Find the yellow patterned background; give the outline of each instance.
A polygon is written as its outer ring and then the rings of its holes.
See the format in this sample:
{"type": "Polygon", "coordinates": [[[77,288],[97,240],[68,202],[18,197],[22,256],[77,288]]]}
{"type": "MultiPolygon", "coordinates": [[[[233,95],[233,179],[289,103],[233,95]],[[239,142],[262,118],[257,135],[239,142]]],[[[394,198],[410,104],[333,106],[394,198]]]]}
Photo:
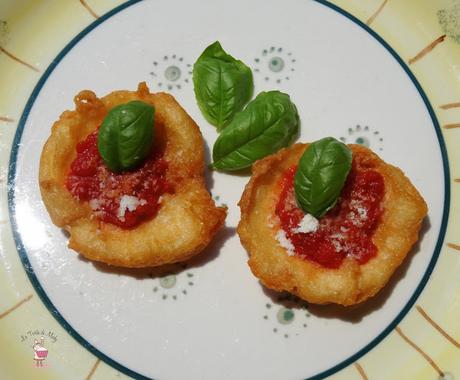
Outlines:
{"type": "MultiPolygon", "coordinates": [[[[460,36],[460,0],[334,0],[333,2],[370,26],[394,48],[416,76],[428,96],[442,127],[442,133],[446,142],[452,178],[450,218],[445,241],[435,270],[427,286],[413,308],[395,330],[381,343],[358,361],[331,377],[335,379],[460,379],[460,232],[459,227],[460,205],[460,36]]],[[[9,224],[7,206],[7,172],[10,149],[15,131],[26,102],[34,86],[53,59],[72,38],[96,19],[123,2],[118,0],[1,0],[0,8],[0,256],[0,379],[120,379],[126,376],[101,361],[80,345],[60,326],[42,303],[28,279],[16,251],[9,224]],[[46,334],[54,335],[56,342],[46,345],[50,352],[47,360],[49,367],[38,371],[31,362],[33,331],[39,325],[46,334]]]]}

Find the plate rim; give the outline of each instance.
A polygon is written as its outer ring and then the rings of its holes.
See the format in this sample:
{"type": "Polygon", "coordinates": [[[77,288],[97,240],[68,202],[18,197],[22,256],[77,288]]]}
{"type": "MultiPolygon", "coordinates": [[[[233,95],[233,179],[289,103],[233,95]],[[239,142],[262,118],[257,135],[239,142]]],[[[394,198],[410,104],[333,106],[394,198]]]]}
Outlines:
{"type": "MultiPolygon", "coordinates": [[[[111,17],[129,7],[144,0],[129,0],[109,11],[91,23],[69,41],[52,61],[38,81],[28,99],[20,118],[13,140],[9,159],[7,185],[8,210],[14,241],[23,267],[33,287],[48,310],[62,327],[81,345],[94,355],[114,368],[131,377],[142,379],[151,379],[119,363],[95,347],[79,334],[67,321],[50,300],[35,274],[24,247],[17,225],[15,207],[15,190],[18,149],[29,114],[46,81],[60,62],[74,46],[94,29],[111,17]]],[[[372,28],[344,9],[328,0],[310,0],[327,7],[345,17],[371,35],[380,45],[384,47],[399,64],[414,85],[430,116],[440,148],[444,175],[444,201],[440,229],[431,259],[418,285],[404,307],[399,311],[397,315],[381,332],[362,348],[337,364],[323,371],[308,378],[310,380],[322,379],[338,372],[353,363],[376,347],[383,339],[389,335],[406,316],[420,296],[433,272],[440,254],[444,241],[450,214],[451,188],[450,170],[446,146],[435,112],[426,94],[416,77],[405,62],[393,48],[372,28]]]]}

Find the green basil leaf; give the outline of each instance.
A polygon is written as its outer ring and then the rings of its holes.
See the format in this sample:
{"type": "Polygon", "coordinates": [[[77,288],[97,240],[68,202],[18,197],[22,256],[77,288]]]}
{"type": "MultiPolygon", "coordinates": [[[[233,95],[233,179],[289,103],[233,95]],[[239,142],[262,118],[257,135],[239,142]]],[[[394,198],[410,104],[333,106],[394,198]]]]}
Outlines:
{"type": "Polygon", "coordinates": [[[352,165],[352,152],[345,144],[331,137],[326,137],[311,144],[306,150],[300,159],[294,180],[294,187],[296,199],[299,206],[302,210],[318,218],[322,216],[335,205],[343,187],[352,165]]]}
{"type": "Polygon", "coordinates": [[[132,169],[139,165],[146,157],[149,153],[153,142],[154,128],[154,106],[140,101],[131,101],[131,102],[117,106],[110,110],[104,119],[98,133],[98,150],[104,162],[109,169],[115,172],[132,169]]]}
{"type": "Polygon", "coordinates": [[[297,134],[299,126],[299,118],[296,107],[291,101],[289,95],[277,91],[261,92],[254,100],[250,102],[244,110],[236,114],[233,120],[220,134],[213,147],[213,163],[211,167],[219,170],[230,171],[243,169],[251,166],[253,162],[275,152],[281,148],[289,145],[297,134]]]}
{"type": "Polygon", "coordinates": [[[207,121],[213,125],[217,126],[218,131],[222,130],[233,118],[236,112],[240,111],[251,98],[253,90],[253,81],[251,69],[242,62],[227,54],[222,48],[219,42],[216,41],[205,49],[194,65],[193,70],[193,76],[194,90],[197,102],[200,109],[207,121]]]}

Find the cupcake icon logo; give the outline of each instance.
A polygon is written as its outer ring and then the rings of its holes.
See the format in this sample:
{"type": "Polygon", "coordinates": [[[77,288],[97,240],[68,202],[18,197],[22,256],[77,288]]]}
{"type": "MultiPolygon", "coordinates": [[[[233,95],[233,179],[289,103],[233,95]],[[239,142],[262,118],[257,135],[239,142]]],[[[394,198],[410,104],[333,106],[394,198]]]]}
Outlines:
{"type": "Polygon", "coordinates": [[[47,358],[48,354],[48,350],[45,346],[45,340],[44,336],[41,336],[40,341],[36,339],[35,338],[34,343],[32,347],[34,352],[34,358],[36,367],[43,367],[43,361],[47,358]]]}

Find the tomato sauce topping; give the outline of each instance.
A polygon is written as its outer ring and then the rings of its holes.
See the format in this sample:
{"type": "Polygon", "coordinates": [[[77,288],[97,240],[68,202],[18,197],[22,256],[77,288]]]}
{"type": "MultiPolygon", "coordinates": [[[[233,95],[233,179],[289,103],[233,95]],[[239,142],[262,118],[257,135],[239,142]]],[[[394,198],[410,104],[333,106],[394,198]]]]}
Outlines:
{"type": "Polygon", "coordinates": [[[151,153],[142,165],[135,170],[118,173],[114,173],[107,168],[100,155],[97,146],[98,129],[76,146],[77,156],[70,166],[70,170],[66,180],[66,187],[73,196],[82,201],[88,201],[95,215],[102,221],[114,224],[123,228],[130,228],[155,215],[159,207],[159,198],[168,188],[165,178],[167,163],[162,157],[162,153],[153,148],[151,153]]]}
{"type": "Polygon", "coordinates": [[[295,231],[298,227],[305,214],[297,205],[294,192],[294,179],[296,167],[289,168],[281,180],[281,194],[275,211],[280,221],[282,229],[294,248],[295,255],[304,259],[311,260],[327,268],[339,268],[345,257],[352,256],[359,264],[364,264],[377,254],[377,248],[372,241],[372,236],[383,210],[381,204],[384,194],[384,181],[381,174],[373,170],[359,170],[353,165],[341,194],[336,205],[319,219],[317,231],[306,233],[295,231]]]}

